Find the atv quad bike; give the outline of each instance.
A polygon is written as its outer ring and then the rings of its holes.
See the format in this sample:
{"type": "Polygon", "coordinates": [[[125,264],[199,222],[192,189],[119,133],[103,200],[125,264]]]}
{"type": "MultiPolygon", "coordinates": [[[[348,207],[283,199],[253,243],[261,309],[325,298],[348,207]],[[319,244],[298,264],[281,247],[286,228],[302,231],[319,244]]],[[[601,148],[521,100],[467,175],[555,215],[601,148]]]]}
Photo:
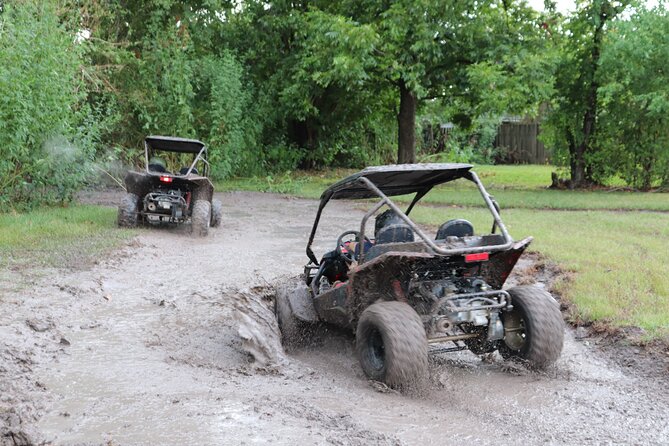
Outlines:
{"type": "Polygon", "coordinates": [[[145,139],[145,157],[146,167],[144,171],[129,171],[125,177],[126,193],[118,209],[118,225],[122,227],[133,227],[141,223],[156,224],[181,224],[191,221],[192,233],[201,236],[206,236],[210,226],[215,227],[220,225],[222,216],[222,203],[213,197],[213,185],[208,176],[207,147],[200,141],[173,137],[157,136],[150,136],[145,139]]]}
{"type": "Polygon", "coordinates": [[[499,208],[468,164],[416,164],[371,167],[341,180],[323,192],[306,250],[309,261],[299,282],[277,289],[276,312],[284,343],[298,340],[306,323],[323,322],[347,328],[355,332],[357,355],[363,370],[369,378],[402,388],[425,378],[429,354],[469,349],[477,355],[498,351],[505,358],[517,357],[536,368],[544,368],[557,360],[562,350],[564,327],[558,304],[549,293],[538,287],[520,286],[503,290],[504,284],[520,256],[533,239],[530,237],[516,243],[508,233],[499,213],[499,208]],[[474,182],[492,216],[492,228],[489,234],[475,236],[473,224],[460,218],[442,224],[433,240],[410,219],[409,215],[417,202],[435,186],[461,178],[474,182]],[[375,199],[356,230],[346,231],[339,236],[333,250],[325,253],[319,261],[311,249],[324,207],[333,199],[375,199]],[[403,212],[389,197],[415,193],[407,209],[403,212]],[[366,236],[367,222],[376,214],[374,238],[366,236]]]}

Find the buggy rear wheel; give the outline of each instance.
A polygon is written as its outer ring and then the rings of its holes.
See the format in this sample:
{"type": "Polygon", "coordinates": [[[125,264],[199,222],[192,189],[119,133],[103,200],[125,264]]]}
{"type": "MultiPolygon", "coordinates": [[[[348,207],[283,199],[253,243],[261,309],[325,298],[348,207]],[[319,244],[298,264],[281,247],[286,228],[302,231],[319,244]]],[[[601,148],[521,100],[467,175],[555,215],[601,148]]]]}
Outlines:
{"type": "Polygon", "coordinates": [[[539,288],[531,286],[519,286],[508,290],[513,306],[513,310],[501,314],[505,334],[504,339],[500,344],[499,352],[505,359],[512,358],[519,358],[527,361],[532,368],[542,369],[554,363],[559,357],[563,348],[564,330],[564,325],[558,304],[550,294],[539,288]]]}
{"type": "Polygon", "coordinates": [[[408,304],[395,301],[376,302],[363,311],[357,326],[356,335],[356,348],[359,360],[365,374],[371,379],[384,382],[392,387],[404,389],[419,387],[427,376],[428,344],[426,334],[420,317],[408,304]]]}
{"type": "Polygon", "coordinates": [[[136,194],[130,193],[125,193],[118,208],[117,223],[119,227],[136,227],[138,223],[138,208],[139,198],[136,194]]]}
{"type": "Polygon", "coordinates": [[[222,219],[222,202],[217,199],[213,199],[211,205],[211,218],[210,227],[217,227],[221,225],[222,219]]]}
{"type": "Polygon", "coordinates": [[[209,201],[205,200],[196,200],[193,206],[191,221],[191,229],[193,234],[202,237],[207,236],[210,224],[211,214],[211,205],[209,201]]]}
{"type": "Polygon", "coordinates": [[[289,301],[289,296],[293,293],[304,293],[308,295],[309,291],[305,283],[297,284],[293,282],[279,286],[276,291],[274,308],[277,321],[281,334],[282,343],[285,349],[289,349],[302,346],[309,336],[309,325],[297,318],[293,311],[289,301]]]}

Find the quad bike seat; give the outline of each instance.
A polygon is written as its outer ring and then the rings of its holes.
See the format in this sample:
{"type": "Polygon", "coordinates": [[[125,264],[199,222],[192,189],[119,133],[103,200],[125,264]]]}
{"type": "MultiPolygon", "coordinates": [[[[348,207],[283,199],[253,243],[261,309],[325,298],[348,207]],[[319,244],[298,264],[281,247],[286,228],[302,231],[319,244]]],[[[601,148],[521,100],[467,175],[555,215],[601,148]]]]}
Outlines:
{"type": "Polygon", "coordinates": [[[387,210],[380,214],[375,218],[375,228],[374,232],[376,238],[381,229],[392,224],[404,223],[402,219],[391,209],[387,209],[387,210]]]}
{"type": "MultiPolygon", "coordinates": [[[[186,175],[188,172],[189,166],[184,166],[186,167],[182,167],[179,172],[180,175],[186,175]]],[[[190,173],[197,175],[198,173],[198,172],[197,168],[193,168],[192,172],[190,173]]]]}
{"type": "Polygon", "coordinates": [[[439,229],[435,238],[437,240],[443,240],[450,236],[461,237],[474,236],[474,230],[473,226],[469,221],[462,219],[453,219],[448,221],[441,225],[439,229]]]}
{"type": "Polygon", "coordinates": [[[148,165],[148,169],[150,172],[163,173],[168,173],[167,169],[162,164],[156,163],[149,163],[148,165]]]}
{"type": "Polygon", "coordinates": [[[393,243],[414,242],[414,235],[412,230],[391,208],[376,216],[375,227],[375,244],[393,243]]]}

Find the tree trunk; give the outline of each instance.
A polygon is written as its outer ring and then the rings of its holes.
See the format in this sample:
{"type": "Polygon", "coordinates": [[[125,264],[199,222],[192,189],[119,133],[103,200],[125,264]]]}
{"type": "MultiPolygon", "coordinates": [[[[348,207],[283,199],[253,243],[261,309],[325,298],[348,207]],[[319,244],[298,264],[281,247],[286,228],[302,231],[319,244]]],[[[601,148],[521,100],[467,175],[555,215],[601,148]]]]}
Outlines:
{"type": "Polygon", "coordinates": [[[593,182],[592,172],[586,161],[586,155],[594,151],[592,144],[592,138],[595,133],[598,108],[598,100],[597,91],[599,87],[597,79],[597,73],[606,22],[613,19],[616,14],[611,14],[609,2],[602,2],[598,10],[599,21],[594,30],[593,37],[593,44],[591,49],[588,68],[583,75],[588,77],[585,81],[589,84],[586,90],[585,107],[582,129],[582,139],[578,145],[570,146],[571,185],[576,188],[586,186],[593,182]]]}
{"type": "Polygon", "coordinates": [[[586,184],[585,163],[585,159],[584,155],[586,148],[585,142],[570,149],[571,154],[570,165],[571,176],[570,180],[570,188],[575,188],[582,187],[586,184]]]}
{"type": "Polygon", "coordinates": [[[650,190],[652,185],[652,168],[654,164],[654,160],[652,154],[647,154],[644,158],[642,165],[643,166],[643,170],[641,174],[642,178],[641,190],[646,191],[650,190]]]}
{"type": "Polygon", "coordinates": [[[400,105],[398,117],[398,164],[415,163],[416,159],[415,146],[415,126],[417,102],[415,93],[409,90],[402,79],[399,83],[400,95],[400,105]]]}

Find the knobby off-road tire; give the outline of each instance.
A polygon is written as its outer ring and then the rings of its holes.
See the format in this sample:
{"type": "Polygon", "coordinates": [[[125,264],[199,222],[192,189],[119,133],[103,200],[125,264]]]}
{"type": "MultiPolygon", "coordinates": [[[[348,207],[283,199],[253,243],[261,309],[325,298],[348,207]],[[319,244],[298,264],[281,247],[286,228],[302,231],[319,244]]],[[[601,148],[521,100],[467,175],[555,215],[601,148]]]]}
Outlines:
{"type": "Polygon", "coordinates": [[[374,380],[385,382],[389,386],[401,389],[409,389],[421,387],[427,376],[428,362],[428,344],[424,327],[419,316],[408,304],[395,301],[386,301],[373,304],[363,311],[357,326],[356,337],[356,349],[361,366],[368,377],[374,380]]]}
{"type": "Polygon", "coordinates": [[[119,227],[136,227],[139,219],[138,212],[139,197],[135,194],[129,193],[125,193],[118,208],[117,223],[119,227]]]}
{"type": "Polygon", "coordinates": [[[211,218],[210,227],[219,227],[222,221],[222,202],[217,199],[213,199],[211,205],[211,218]]]}
{"type": "Polygon", "coordinates": [[[197,236],[202,237],[207,236],[210,224],[211,216],[211,205],[209,201],[203,200],[196,200],[193,207],[191,218],[191,223],[192,233],[197,236]]]}
{"type": "Polygon", "coordinates": [[[499,352],[505,358],[519,358],[527,361],[530,366],[537,369],[543,369],[554,363],[559,357],[563,348],[564,332],[564,324],[558,304],[550,294],[542,289],[531,286],[520,286],[508,290],[514,310],[502,313],[502,320],[505,330],[505,338],[500,344],[499,352]]]}
{"type": "Polygon", "coordinates": [[[293,282],[279,286],[276,291],[275,302],[275,312],[281,335],[282,344],[286,350],[290,351],[292,349],[304,346],[309,338],[310,328],[309,324],[298,319],[292,310],[289,301],[289,295],[292,293],[309,293],[306,285],[293,282]]]}

